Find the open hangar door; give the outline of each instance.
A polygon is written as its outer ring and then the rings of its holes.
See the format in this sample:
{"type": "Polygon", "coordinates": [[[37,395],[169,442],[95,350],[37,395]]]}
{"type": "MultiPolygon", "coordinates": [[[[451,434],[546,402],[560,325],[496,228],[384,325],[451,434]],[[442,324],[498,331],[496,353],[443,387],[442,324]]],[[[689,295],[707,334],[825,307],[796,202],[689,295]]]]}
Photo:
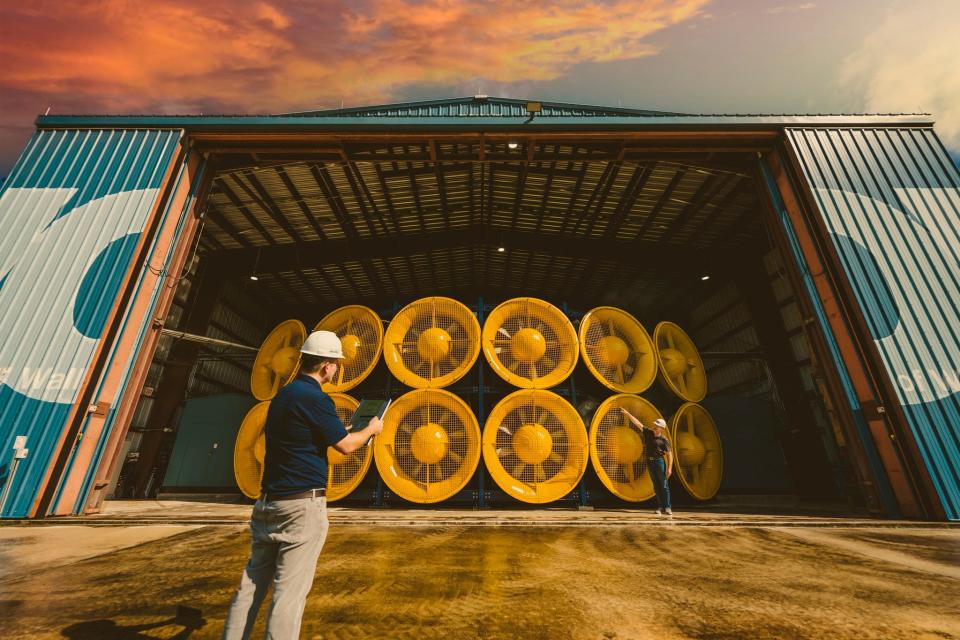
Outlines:
{"type": "MultiPolygon", "coordinates": [[[[216,169],[190,268],[177,293],[124,447],[113,466],[112,496],[133,497],[187,492],[240,493],[227,481],[238,420],[255,403],[248,385],[254,350],[273,328],[286,319],[299,318],[308,330],[329,313],[346,305],[366,305],[388,324],[406,304],[429,296],[446,296],[468,306],[481,324],[499,304],[516,297],[534,297],[552,304],[577,326],[587,312],[603,305],[625,310],[652,332],[658,321],[671,320],[687,332],[703,359],[709,391],[701,404],[713,417],[723,445],[722,494],[785,494],[846,504],[850,511],[885,511],[864,450],[837,401],[836,376],[809,329],[810,311],[790,254],[772,215],[755,153],[770,146],[770,138],[711,142],[572,133],[564,135],[408,135],[331,137],[320,143],[195,141],[216,169]],[[200,342],[177,334],[205,336],[200,342]]],[[[482,354],[467,374],[447,389],[467,403],[481,429],[495,405],[517,389],[496,375],[482,354]]],[[[599,382],[582,363],[550,390],[574,406],[588,428],[594,409],[615,393],[599,382]]],[[[469,482],[442,504],[508,507],[522,504],[500,489],[481,459],[469,482]]],[[[613,495],[591,464],[555,504],[630,505],[613,495]]],[[[385,486],[375,466],[344,501],[357,504],[410,504],[385,486]]],[[[352,395],[399,395],[409,390],[381,362],[352,395]]],[[[642,394],[668,419],[683,404],[657,383],[642,394]]]]}

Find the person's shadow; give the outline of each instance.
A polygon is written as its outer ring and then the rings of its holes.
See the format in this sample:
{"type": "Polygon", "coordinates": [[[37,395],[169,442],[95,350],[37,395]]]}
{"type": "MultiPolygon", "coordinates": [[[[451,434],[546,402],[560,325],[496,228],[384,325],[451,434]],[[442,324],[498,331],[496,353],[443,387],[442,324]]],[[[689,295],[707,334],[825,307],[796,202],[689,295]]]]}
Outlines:
{"type": "Polygon", "coordinates": [[[176,616],[152,623],[124,626],[118,625],[114,620],[102,619],[78,623],[68,626],[61,631],[61,635],[72,640],[157,640],[156,636],[149,635],[142,632],[162,627],[174,625],[183,627],[175,636],[169,636],[169,640],[182,640],[188,638],[196,630],[204,626],[207,622],[202,616],[202,612],[198,609],[182,606],[177,606],[176,616]]]}

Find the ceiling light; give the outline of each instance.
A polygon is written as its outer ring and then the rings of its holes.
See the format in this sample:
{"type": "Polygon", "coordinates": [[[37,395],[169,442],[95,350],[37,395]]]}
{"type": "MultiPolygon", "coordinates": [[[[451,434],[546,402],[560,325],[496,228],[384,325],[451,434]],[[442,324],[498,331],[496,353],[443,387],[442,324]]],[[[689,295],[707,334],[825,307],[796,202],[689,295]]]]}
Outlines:
{"type": "Polygon", "coordinates": [[[517,149],[519,145],[517,142],[508,142],[507,146],[508,146],[509,149],[517,149]]]}
{"type": "Polygon", "coordinates": [[[708,275],[703,275],[701,278],[702,281],[706,281],[710,279],[710,276],[708,275]]]}
{"type": "Polygon", "coordinates": [[[259,279],[257,275],[252,275],[248,278],[252,281],[258,281],[259,279]]]}
{"type": "Polygon", "coordinates": [[[505,247],[501,246],[500,245],[497,249],[498,252],[505,252],[505,247]]]}

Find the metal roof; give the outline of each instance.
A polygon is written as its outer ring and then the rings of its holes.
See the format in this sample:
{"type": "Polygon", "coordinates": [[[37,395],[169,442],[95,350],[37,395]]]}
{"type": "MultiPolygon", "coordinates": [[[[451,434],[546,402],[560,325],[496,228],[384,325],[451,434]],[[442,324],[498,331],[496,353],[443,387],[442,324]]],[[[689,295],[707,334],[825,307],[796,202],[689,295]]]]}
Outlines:
{"type": "Polygon", "coordinates": [[[837,126],[933,125],[931,114],[908,113],[903,114],[694,114],[479,96],[281,114],[245,115],[48,115],[38,117],[36,124],[40,128],[87,127],[177,127],[196,129],[268,128],[298,130],[329,127],[362,128],[488,128],[492,127],[536,129],[589,126],[610,128],[629,127],[780,127],[792,125],[837,126]],[[526,108],[530,102],[538,103],[542,109],[534,115],[526,108]]]}
{"type": "Polygon", "coordinates": [[[532,103],[539,105],[540,109],[536,117],[598,117],[655,116],[671,116],[686,115],[680,113],[564,103],[494,97],[478,96],[366,106],[283,114],[289,116],[303,116],[404,117],[529,117],[528,105],[532,103]]]}
{"type": "MultiPolygon", "coordinates": [[[[683,292],[674,285],[675,278],[698,282],[702,268],[729,261],[729,254],[758,241],[762,230],[753,222],[757,200],[748,173],[660,160],[619,160],[570,145],[542,145],[531,162],[525,153],[495,162],[430,161],[421,149],[408,145],[388,145],[380,149],[351,152],[348,162],[307,159],[229,169],[217,175],[209,200],[202,251],[231,264],[231,272],[243,277],[256,271],[259,286],[276,304],[317,308],[359,300],[368,301],[408,299],[441,291],[469,291],[472,287],[518,293],[534,291],[557,301],[596,298],[599,292],[629,291],[644,304],[683,292]]],[[[463,152],[456,143],[436,145],[436,157],[454,157],[463,152]]]]}

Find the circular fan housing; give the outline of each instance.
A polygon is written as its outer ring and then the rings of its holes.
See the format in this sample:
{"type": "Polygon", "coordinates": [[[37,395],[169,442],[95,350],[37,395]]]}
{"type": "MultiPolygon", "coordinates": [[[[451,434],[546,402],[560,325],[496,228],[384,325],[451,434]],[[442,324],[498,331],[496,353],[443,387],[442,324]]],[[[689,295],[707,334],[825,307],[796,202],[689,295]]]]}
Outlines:
{"type": "Polygon", "coordinates": [[[621,394],[610,397],[601,404],[595,413],[590,428],[590,457],[600,480],[615,496],[630,502],[639,502],[649,499],[656,494],[649,474],[643,436],[640,428],[635,426],[619,409],[623,408],[649,427],[655,420],[663,417],[650,401],[635,395],[621,394]]]}
{"type": "Polygon", "coordinates": [[[455,382],[465,375],[475,362],[479,354],[480,327],[476,318],[466,306],[455,300],[443,297],[431,297],[418,300],[401,309],[388,326],[384,340],[383,353],[389,369],[403,384],[415,388],[442,388],[455,382]]]}
{"type": "Polygon", "coordinates": [[[452,393],[438,389],[421,389],[411,391],[394,401],[385,414],[383,431],[374,442],[376,464],[381,477],[390,490],[408,501],[419,503],[435,503],[450,498],[462,489],[474,474],[480,460],[480,430],[476,418],[466,403],[452,393]]]}
{"type": "Polygon", "coordinates": [[[380,357],[383,346],[383,325],[378,315],[370,308],[358,305],[350,305],[338,309],[325,316],[313,329],[333,331],[341,340],[344,357],[339,366],[336,379],[322,386],[327,393],[348,391],[362,382],[373,370],[380,357]]]}
{"type": "Polygon", "coordinates": [[[243,420],[237,435],[234,452],[234,471],[236,483],[244,495],[255,500],[260,497],[266,447],[265,442],[264,430],[270,401],[263,401],[252,407],[243,420]]]}
{"type": "Polygon", "coordinates": [[[586,366],[596,378],[609,388],[616,391],[635,394],[643,392],[655,381],[657,372],[657,361],[652,339],[638,320],[626,311],[611,307],[597,307],[586,314],[581,321],[579,331],[580,346],[586,366]]]}
{"type": "Polygon", "coordinates": [[[484,324],[483,333],[483,352],[489,364],[498,375],[512,385],[529,389],[545,389],[555,386],[565,380],[572,372],[579,356],[579,346],[574,328],[562,311],[545,301],[533,298],[515,298],[502,303],[490,312],[484,324]]]}
{"type": "Polygon", "coordinates": [[[702,406],[692,403],[686,403],[681,406],[671,420],[670,427],[675,453],[675,462],[674,467],[685,490],[695,499],[705,501],[714,497],[719,489],[722,480],[723,458],[719,432],[711,416],[702,406]]]}
{"type": "Polygon", "coordinates": [[[280,387],[288,383],[298,374],[300,358],[300,350],[306,338],[306,328],[300,320],[291,319],[284,322],[275,327],[263,342],[258,352],[251,371],[251,390],[256,400],[265,401],[275,397],[280,387]]]}
{"type": "Polygon", "coordinates": [[[588,456],[587,434],[582,418],[571,404],[555,393],[542,390],[520,390],[509,395],[495,406],[485,424],[483,435],[483,453],[485,464],[495,482],[508,494],[523,502],[538,504],[551,502],[563,497],[575,489],[586,469],[588,456]]]}
{"type": "Polygon", "coordinates": [[[663,384],[673,393],[683,400],[690,402],[700,402],[707,394],[707,380],[702,360],[696,347],[688,335],[677,325],[671,322],[663,321],[655,326],[653,338],[656,348],[658,364],[663,384]]]}
{"type": "MultiPolygon", "coordinates": [[[[373,457],[373,446],[363,446],[349,454],[342,454],[332,447],[327,448],[328,470],[327,489],[326,496],[329,503],[346,497],[356,489],[365,477],[370,467],[373,457]]],[[[356,409],[359,405],[359,401],[349,395],[334,392],[329,394],[334,403],[339,418],[346,425],[356,409]]]]}

